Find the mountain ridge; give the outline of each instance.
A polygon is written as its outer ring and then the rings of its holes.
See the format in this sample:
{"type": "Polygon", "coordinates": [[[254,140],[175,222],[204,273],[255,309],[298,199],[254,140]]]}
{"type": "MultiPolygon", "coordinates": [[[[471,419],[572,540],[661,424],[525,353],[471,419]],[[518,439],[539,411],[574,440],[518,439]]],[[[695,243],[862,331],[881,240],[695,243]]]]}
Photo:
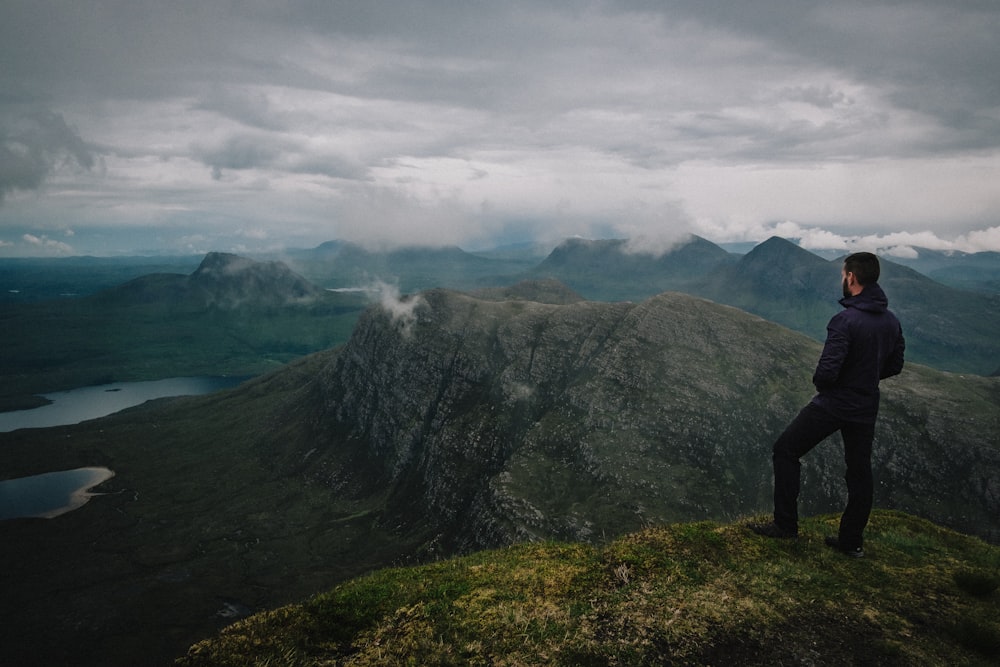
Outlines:
{"type": "Polygon", "coordinates": [[[558,245],[542,262],[528,272],[527,276],[554,278],[566,283],[587,298],[609,301],[620,300],[641,300],[667,290],[684,291],[686,286],[720,266],[734,261],[734,257],[718,246],[696,235],[691,235],[668,247],[644,249],[642,245],[625,239],[593,240],[571,238],[558,245]]]}

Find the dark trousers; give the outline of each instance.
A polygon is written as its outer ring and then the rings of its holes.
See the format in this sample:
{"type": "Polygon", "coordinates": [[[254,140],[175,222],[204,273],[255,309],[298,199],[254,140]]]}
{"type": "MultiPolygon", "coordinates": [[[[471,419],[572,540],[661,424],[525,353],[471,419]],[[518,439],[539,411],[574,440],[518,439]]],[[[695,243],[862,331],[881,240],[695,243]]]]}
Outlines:
{"type": "Polygon", "coordinates": [[[875,425],[840,420],[821,407],[809,403],[792,421],[773,445],[774,491],[774,521],[782,529],[797,533],[798,525],[797,503],[800,487],[800,459],[824,439],[840,430],[844,447],[848,501],[840,522],[839,538],[842,548],[862,547],[862,535],[868,521],[873,502],[873,479],[871,465],[871,456],[875,425]]]}

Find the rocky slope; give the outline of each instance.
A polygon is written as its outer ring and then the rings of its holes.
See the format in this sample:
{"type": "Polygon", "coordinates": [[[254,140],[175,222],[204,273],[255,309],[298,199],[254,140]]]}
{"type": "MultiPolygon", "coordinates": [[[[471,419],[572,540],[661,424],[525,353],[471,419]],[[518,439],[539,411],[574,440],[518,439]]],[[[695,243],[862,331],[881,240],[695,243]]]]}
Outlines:
{"type": "MultiPolygon", "coordinates": [[[[362,318],[349,344],[320,378],[323,422],[316,427],[333,442],[356,442],[391,492],[402,518],[414,507],[449,549],[478,548],[538,537],[596,541],[608,533],[676,520],[733,517],[767,507],[770,488],[770,447],[774,438],[812,393],[809,380],[820,346],[775,325],[727,307],[675,293],[665,293],[639,304],[585,302],[569,305],[485,301],[455,293],[431,290],[411,301],[405,315],[373,310],[362,318]]],[[[1000,505],[994,471],[1000,463],[1000,385],[995,380],[951,376],[912,366],[899,378],[887,381],[875,464],[880,482],[879,504],[918,512],[948,525],[996,538],[1000,505]]],[[[805,467],[805,511],[834,510],[841,504],[840,445],[821,448],[805,467]]],[[[346,473],[330,469],[331,481],[346,473]]]]}

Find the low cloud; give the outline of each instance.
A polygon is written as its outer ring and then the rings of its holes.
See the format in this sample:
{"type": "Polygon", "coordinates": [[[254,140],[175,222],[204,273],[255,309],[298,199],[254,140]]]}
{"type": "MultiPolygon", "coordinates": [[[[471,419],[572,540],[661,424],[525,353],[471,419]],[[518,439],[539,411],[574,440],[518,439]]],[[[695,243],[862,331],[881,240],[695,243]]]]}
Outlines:
{"type": "Polygon", "coordinates": [[[0,202],[14,190],[35,190],[41,187],[48,176],[59,167],[67,163],[75,163],[87,171],[95,165],[95,156],[91,149],[75,130],[68,126],[61,114],[46,110],[36,110],[30,113],[19,113],[0,118],[0,202]]]}
{"type": "MultiPolygon", "coordinates": [[[[994,65],[1000,54],[1000,8],[994,3],[775,3],[718,10],[703,2],[597,2],[575,9],[560,3],[280,3],[255,3],[235,17],[227,2],[167,3],[112,1],[62,4],[57,21],[46,13],[47,3],[8,2],[0,26],[0,223],[9,242],[27,230],[76,225],[78,250],[91,253],[143,251],[197,230],[211,242],[175,247],[188,251],[314,245],[334,238],[366,245],[459,245],[472,249],[532,240],[552,244],[569,237],[627,238],[635,252],[663,253],[688,232],[719,242],[764,240],[774,220],[795,220],[802,243],[850,246],[857,234],[933,229],[939,244],[964,249],[1000,249],[991,227],[1000,221],[1000,127],[994,65]],[[232,230],[265,229],[266,240],[232,230]],[[121,234],[87,233],[113,225],[121,234]]],[[[878,238],[900,252],[922,246],[878,238]]]]}
{"type": "Polygon", "coordinates": [[[388,313],[393,323],[399,326],[405,336],[409,335],[416,321],[417,317],[415,312],[417,308],[425,303],[421,295],[401,296],[397,285],[392,284],[379,280],[374,280],[366,289],[374,298],[380,307],[388,313]]]}
{"type": "Polygon", "coordinates": [[[34,254],[53,255],[72,255],[76,252],[73,247],[63,242],[51,239],[46,236],[38,236],[28,233],[22,235],[21,240],[36,251],[34,254]]]}
{"type": "Polygon", "coordinates": [[[894,232],[883,234],[846,235],[815,227],[803,227],[794,222],[784,221],[764,228],[764,236],[779,236],[795,241],[803,248],[814,251],[835,250],[845,252],[868,251],[903,258],[917,258],[921,249],[943,251],[956,251],[972,253],[994,250],[1000,246],[1000,226],[970,232],[951,239],[943,239],[930,229],[918,232],[894,232]]]}

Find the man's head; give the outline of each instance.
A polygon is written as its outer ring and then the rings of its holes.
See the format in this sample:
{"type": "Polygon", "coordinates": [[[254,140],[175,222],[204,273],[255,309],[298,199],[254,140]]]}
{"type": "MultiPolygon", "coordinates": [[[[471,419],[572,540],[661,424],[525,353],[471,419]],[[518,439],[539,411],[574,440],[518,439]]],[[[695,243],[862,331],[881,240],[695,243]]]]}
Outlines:
{"type": "Polygon", "coordinates": [[[876,283],[880,276],[880,265],[877,256],[869,252],[859,252],[846,256],[842,271],[844,297],[858,295],[866,286],[876,283]]]}

